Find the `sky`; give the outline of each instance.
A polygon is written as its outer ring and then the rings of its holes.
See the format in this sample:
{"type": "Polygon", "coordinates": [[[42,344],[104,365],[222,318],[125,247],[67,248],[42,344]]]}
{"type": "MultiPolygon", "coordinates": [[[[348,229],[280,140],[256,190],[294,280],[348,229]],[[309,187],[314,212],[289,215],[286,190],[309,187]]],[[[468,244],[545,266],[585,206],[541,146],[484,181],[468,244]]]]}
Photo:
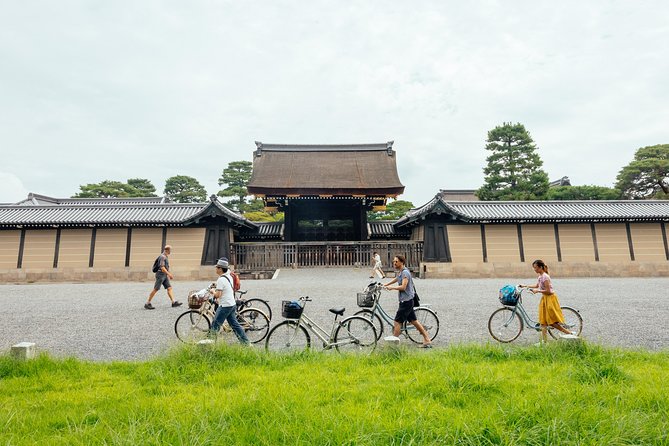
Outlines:
{"type": "Polygon", "coordinates": [[[177,174],[196,177],[212,195],[221,189],[216,182],[229,161],[251,160],[256,142],[287,144],[337,144],[394,142],[400,179],[406,188],[401,198],[420,206],[442,189],[474,189],[483,185],[487,131],[506,122],[521,122],[531,134],[551,181],[568,175],[573,185],[614,186],[616,175],[641,146],[669,143],[669,3],[665,1],[399,1],[127,1],[0,1],[0,202],[17,202],[32,192],[55,197],[72,197],[83,184],[147,177],[161,193],[166,179],[177,174]]]}

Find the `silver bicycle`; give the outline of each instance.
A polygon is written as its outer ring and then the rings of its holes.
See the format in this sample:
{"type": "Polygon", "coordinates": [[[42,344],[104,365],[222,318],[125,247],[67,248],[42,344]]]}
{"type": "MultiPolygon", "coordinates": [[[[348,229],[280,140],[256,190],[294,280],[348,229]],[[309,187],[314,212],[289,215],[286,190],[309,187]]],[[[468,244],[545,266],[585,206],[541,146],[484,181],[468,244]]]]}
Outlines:
{"type": "MultiPolygon", "coordinates": [[[[357,301],[359,307],[365,308],[355,313],[356,316],[360,316],[372,322],[377,334],[377,339],[381,338],[385,325],[389,327],[391,333],[394,325],[394,318],[385,311],[380,304],[381,291],[383,290],[383,285],[377,282],[370,283],[362,293],[358,293],[358,297],[357,301]]],[[[439,319],[436,312],[424,305],[413,308],[417,319],[426,330],[431,340],[435,339],[439,331],[439,319]]],[[[413,325],[404,322],[401,328],[401,333],[415,343],[423,343],[423,337],[413,325]]]]}
{"type": "Polygon", "coordinates": [[[322,343],[325,350],[334,348],[338,351],[347,351],[365,353],[371,353],[377,346],[377,335],[373,324],[367,319],[357,316],[351,316],[339,321],[338,317],[343,316],[346,308],[333,308],[329,310],[335,316],[330,334],[304,313],[304,308],[312,299],[307,296],[299,298],[299,301],[282,301],[282,316],[287,319],[274,327],[268,333],[265,345],[267,350],[284,352],[308,350],[312,344],[310,332],[314,334],[322,343]]]}
{"type": "MultiPolygon", "coordinates": [[[[491,336],[499,342],[505,343],[509,343],[518,338],[525,327],[537,331],[541,331],[541,325],[532,319],[522,305],[522,294],[528,288],[519,288],[516,294],[517,300],[514,306],[503,302],[504,307],[500,308],[493,312],[488,321],[488,329],[491,336]]],[[[565,321],[561,326],[580,336],[583,326],[583,321],[578,310],[571,307],[561,306],[565,321]]],[[[556,340],[560,337],[560,330],[550,326],[546,328],[550,336],[556,340]]]]}

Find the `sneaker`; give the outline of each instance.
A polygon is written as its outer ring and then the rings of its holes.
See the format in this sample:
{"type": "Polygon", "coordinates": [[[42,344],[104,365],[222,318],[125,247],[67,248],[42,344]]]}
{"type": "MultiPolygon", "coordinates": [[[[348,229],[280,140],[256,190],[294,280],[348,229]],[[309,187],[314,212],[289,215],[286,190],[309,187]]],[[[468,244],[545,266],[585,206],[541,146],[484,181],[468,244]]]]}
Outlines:
{"type": "Polygon", "coordinates": [[[535,347],[543,347],[545,344],[545,342],[543,341],[541,341],[532,345],[535,347]]]}
{"type": "Polygon", "coordinates": [[[152,310],[156,308],[149,302],[147,302],[144,306],[144,308],[148,310],[152,310]]]}
{"type": "Polygon", "coordinates": [[[178,307],[182,305],[182,303],[178,301],[174,301],[171,306],[174,307],[178,307]]]}
{"type": "Polygon", "coordinates": [[[560,338],[565,339],[578,339],[578,336],[573,333],[568,333],[570,334],[564,333],[560,333],[560,338]]]}

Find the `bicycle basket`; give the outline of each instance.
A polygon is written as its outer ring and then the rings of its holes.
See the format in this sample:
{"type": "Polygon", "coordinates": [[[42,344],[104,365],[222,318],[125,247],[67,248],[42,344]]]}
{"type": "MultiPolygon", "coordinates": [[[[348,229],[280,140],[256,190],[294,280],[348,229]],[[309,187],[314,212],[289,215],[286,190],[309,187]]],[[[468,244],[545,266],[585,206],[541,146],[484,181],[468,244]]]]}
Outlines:
{"type": "Polygon", "coordinates": [[[188,294],[188,307],[192,309],[197,309],[201,308],[202,304],[207,300],[208,293],[203,293],[204,290],[191,290],[188,294]]]}
{"type": "Polygon", "coordinates": [[[297,301],[282,301],[282,317],[289,319],[298,319],[302,316],[303,308],[297,301]]]}
{"type": "Polygon", "coordinates": [[[373,293],[369,292],[361,292],[357,293],[357,305],[362,308],[368,308],[373,306],[374,302],[374,297],[373,293]]]}
{"type": "Polygon", "coordinates": [[[499,291],[499,299],[502,304],[506,306],[514,306],[517,304],[520,297],[520,293],[515,286],[511,285],[504,285],[499,291]]]}

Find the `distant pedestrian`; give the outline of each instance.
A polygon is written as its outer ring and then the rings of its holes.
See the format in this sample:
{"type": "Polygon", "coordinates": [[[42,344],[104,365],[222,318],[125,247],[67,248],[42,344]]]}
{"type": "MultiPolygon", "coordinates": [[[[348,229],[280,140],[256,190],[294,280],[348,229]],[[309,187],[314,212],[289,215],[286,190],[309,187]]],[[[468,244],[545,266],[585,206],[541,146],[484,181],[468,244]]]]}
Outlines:
{"type": "Polygon", "coordinates": [[[233,281],[230,273],[228,261],[223,258],[218,260],[215,267],[218,278],[214,295],[217,300],[219,305],[210,329],[210,337],[215,337],[221,326],[226,320],[235,333],[237,337],[242,344],[249,344],[248,339],[236,316],[236,304],[233,287],[233,281]]]}
{"type": "Polygon", "coordinates": [[[167,291],[168,296],[171,302],[171,307],[178,307],[182,305],[182,303],[174,299],[172,287],[170,280],[173,280],[174,278],[170,271],[169,258],[168,258],[171,252],[171,245],[165,245],[164,249],[160,256],[157,258],[158,265],[158,269],[155,274],[155,280],[154,287],[149,296],[144,308],[150,310],[155,309],[151,302],[155,295],[160,289],[162,285],[167,291]]]}
{"type": "Polygon", "coordinates": [[[532,264],[533,269],[538,275],[538,282],[534,285],[518,285],[524,287],[534,294],[541,293],[542,297],[539,306],[539,322],[541,326],[541,342],[545,343],[547,340],[547,327],[550,326],[562,332],[560,337],[569,338],[574,338],[578,336],[562,326],[565,321],[558,298],[554,291],[551,279],[548,273],[548,267],[543,260],[535,260],[532,264]]]}
{"type": "Polygon", "coordinates": [[[404,256],[398,255],[393,258],[393,265],[397,272],[396,278],[384,285],[387,290],[399,290],[399,307],[394,319],[393,334],[397,338],[400,333],[402,324],[406,322],[411,323],[419,332],[423,337],[422,348],[432,348],[431,341],[427,332],[422,325],[417,319],[414,310],[414,301],[415,291],[410,271],[405,265],[406,261],[404,256]],[[391,287],[396,282],[398,286],[391,287]]]}
{"type": "Polygon", "coordinates": [[[378,252],[374,252],[372,258],[372,263],[373,267],[371,275],[369,277],[370,279],[377,275],[381,278],[385,278],[386,276],[382,269],[382,265],[381,258],[378,252]]]}

